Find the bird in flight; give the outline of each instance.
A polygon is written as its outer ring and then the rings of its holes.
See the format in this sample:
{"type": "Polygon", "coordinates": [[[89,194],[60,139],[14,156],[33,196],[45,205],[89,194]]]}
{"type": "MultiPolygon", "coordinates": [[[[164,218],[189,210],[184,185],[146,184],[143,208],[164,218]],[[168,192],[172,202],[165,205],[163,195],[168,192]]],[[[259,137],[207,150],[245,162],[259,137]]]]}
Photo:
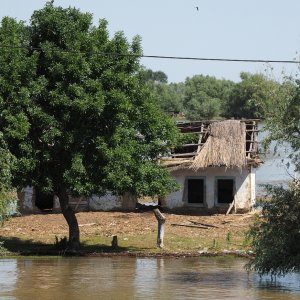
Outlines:
{"type": "Polygon", "coordinates": [[[197,5],[196,7],[197,11],[199,11],[199,7],[197,5]]]}

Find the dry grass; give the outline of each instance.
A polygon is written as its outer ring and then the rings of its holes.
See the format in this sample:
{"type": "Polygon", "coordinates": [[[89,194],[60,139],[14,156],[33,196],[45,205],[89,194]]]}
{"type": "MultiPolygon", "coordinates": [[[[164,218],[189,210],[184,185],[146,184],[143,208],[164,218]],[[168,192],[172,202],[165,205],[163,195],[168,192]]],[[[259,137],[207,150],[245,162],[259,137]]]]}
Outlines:
{"type": "Polygon", "coordinates": [[[209,166],[217,166],[236,167],[241,168],[246,165],[246,155],[245,151],[246,135],[246,128],[245,123],[235,120],[228,120],[224,121],[210,123],[208,130],[209,136],[207,140],[197,156],[196,156],[194,161],[190,168],[196,171],[209,166]]]}
{"type": "MultiPolygon", "coordinates": [[[[92,252],[100,252],[104,249],[110,249],[112,236],[117,235],[121,251],[128,251],[132,253],[144,253],[144,254],[156,252],[171,253],[169,254],[186,252],[197,253],[204,250],[212,251],[235,250],[248,250],[249,247],[245,241],[245,233],[252,222],[252,214],[236,215],[227,215],[220,214],[209,216],[200,216],[182,215],[167,213],[163,213],[166,217],[165,240],[165,247],[163,251],[156,247],[157,227],[157,223],[152,211],[141,213],[105,212],[92,212],[78,213],[77,217],[80,225],[81,239],[86,250],[92,252]],[[191,227],[195,222],[213,225],[215,226],[207,229],[191,227]],[[175,226],[171,224],[189,225],[187,226],[175,226]]],[[[10,251],[13,253],[24,250],[34,253],[35,249],[51,249],[55,242],[55,237],[59,240],[68,235],[68,228],[66,222],[61,214],[49,214],[47,215],[33,215],[13,218],[5,222],[4,226],[0,230],[0,240],[6,241],[4,245],[10,245],[10,251]]]]}

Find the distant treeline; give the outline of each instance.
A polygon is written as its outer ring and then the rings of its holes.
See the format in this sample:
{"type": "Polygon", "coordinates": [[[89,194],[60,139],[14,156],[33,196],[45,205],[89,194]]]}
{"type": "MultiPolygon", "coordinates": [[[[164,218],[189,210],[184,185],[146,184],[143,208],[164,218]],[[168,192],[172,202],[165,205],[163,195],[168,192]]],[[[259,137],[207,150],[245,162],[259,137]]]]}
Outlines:
{"type": "Polygon", "coordinates": [[[186,119],[191,120],[207,119],[230,118],[264,118],[264,111],[269,109],[272,102],[270,98],[274,95],[274,91],[278,90],[280,85],[277,81],[273,80],[262,74],[252,74],[244,72],[240,74],[241,81],[237,83],[226,79],[218,79],[212,76],[196,75],[192,77],[187,77],[185,82],[175,83],[168,83],[167,75],[161,71],[153,71],[149,69],[143,69],[140,74],[141,80],[148,84],[151,89],[156,96],[162,109],[166,112],[172,114],[172,113],[184,115],[186,119]]]}

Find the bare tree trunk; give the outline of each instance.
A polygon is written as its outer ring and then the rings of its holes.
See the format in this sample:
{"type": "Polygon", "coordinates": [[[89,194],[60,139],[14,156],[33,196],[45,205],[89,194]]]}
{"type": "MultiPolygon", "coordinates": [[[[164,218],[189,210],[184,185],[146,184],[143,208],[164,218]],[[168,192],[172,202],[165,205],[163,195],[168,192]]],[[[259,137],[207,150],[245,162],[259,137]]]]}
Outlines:
{"type": "Polygon", "coordinates": [[[78,222],[74,211],[69,205],[69,198],[66,189],[62,188],[59,192],[57,196],[58,196],[61,208],[62,213],[67,222],[67,223],[69,227],[69,234],[68,249],[66,250],[76,251],[79,249],[80,245],[80,236],[78,222]]]}

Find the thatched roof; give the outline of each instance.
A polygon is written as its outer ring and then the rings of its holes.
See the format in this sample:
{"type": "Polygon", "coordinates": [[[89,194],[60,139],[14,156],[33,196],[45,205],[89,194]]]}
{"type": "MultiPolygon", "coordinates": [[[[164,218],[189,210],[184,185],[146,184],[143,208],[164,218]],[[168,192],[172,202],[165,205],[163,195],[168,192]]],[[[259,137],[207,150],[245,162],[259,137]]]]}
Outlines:
{"type": "Polygon", "coordinates": [[[190,168],[196,171],[209,166],[224,166],[229,168],[234,167],[243,168],[246,164],[246,154],[245,150],[246,144],[246,124],[236,120],[226,120],[224,121],[211,123],[208,128],[208,137],[205,143],[195,158],[190,168]]]}
{"type": "Polygon", "coordinates": [[[170,155],[161,159],[161,164],[173,170],[190,168],[196,170],[210,166],[224,166],[229,168],[236,167],[241,168],[250,164],[256,166],[262,163],[258,155],[257,126],[257,120],[227,120],[223,121],[207,121],[181,122],[177,124],[179,130],[189,139],[186,144],[179,145],[173,149],[170,155]]]}

